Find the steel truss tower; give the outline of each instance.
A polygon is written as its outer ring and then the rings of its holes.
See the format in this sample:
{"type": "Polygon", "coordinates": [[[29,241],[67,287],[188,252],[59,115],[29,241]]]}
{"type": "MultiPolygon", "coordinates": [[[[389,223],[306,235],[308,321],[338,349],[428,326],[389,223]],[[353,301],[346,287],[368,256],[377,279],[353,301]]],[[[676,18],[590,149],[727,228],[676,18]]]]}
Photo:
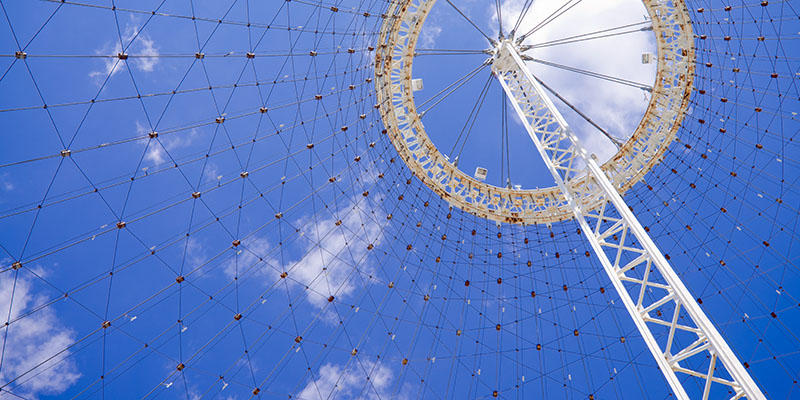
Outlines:
{"type": "Polygon", "coordinates": [[[764,399],[764,396],[663,255],[595,160],[595,156],[582,147],[577,137],[525,65],[517,48],[510,39],[498,44],[493,60],[492,69],[510,99],[517,113],[558,186],[566,198],[577,221],[668,382],[679,398],[689,399],[678,374],[690,375],[704,380],[703,400],[708,398],[713,383],[728,385],[735,394],[732,398],[764,399]],[[574,200],[587,195],[570,182],[582,173],[588,174],[589,188],[600,188],[600,194],[596,199],[604,204],[598,209],[592,210],[584,209],[574,200]],[[691,357],[709,357],[708,370],[696,370],[682,366],[682,361],[691,357]],[[674,338],[681,335],[694,335],[694,340],[687,346],[675,346],[674,338]],[[659,328],[668,328],[666,340],[658,341],[652,331],[659,328]],[[652,296],[644,296],[649,290],[652,296]]]}

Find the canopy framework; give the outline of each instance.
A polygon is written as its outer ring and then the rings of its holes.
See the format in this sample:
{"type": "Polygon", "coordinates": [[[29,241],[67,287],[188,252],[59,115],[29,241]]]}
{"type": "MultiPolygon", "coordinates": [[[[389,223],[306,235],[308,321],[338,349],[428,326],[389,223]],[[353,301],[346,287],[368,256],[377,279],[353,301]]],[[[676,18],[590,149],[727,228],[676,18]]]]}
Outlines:
{"type": "MultiPolygon", "coordinates": [[[[575,220],[532,224],[503,224],[459,210],[418,179],[396,151],[377,108],[375,64],[383,21],[397,18],[406,0],[185,1],[177,0],[0,2],[6,16],[0,24],[0,94],[0,120],[5,128],[0,149],[0,304],[3,349],[0,359],[0,397],[111,398],[274,398],[334,399],[363,398],[670,398],[672,392],[575,220]],[[125,48],[123,56],[103,43],[113,40],[125,48]]],[[[793,399],[798,390],[800,303],[798,144],[797,42],[800,20],[792,2],[686,0],[695,37],[688,42],[697,67],[687,76],[694,84],[676,138],[645,177],[623,196],[767,397],[793,399]]],[[[439,87],[425,72],[425,61],[485,60],[483,37],[475,32],[473,55],[422,53],[413,66],[426,79],[422,99],[439,87]]],[[[480,19],[490,2],[451,0],[489,34],[496,23],[480,19]]],[[[449,102],[470,85],[465,85],[423,118],[431,133],[449,102]]],[[[461,16],[440,0],[425,25],[440,23],[443,9],[454,25],[461,16]]],[[[483,69],[495,102],[504,93],[487,64],[483,69]]],[[[660,345],[670,332],[666,326],[650,324],[660,345]]],[[[704,381],[678,373],[697,393],[702,393],[704,381]]],[[[610,127],[601,114],[584,108],[601,126],[610,127]]],[[[680,363],[695,369],[705,361],[690,357],[680,363]]],[[[530,54],[569,66],[563,58],[530,54]]],[[[655,318],[670,311],[662,306],[650,314],[655,318]]],[[[589,31],[576,26],[564,38],[589,31]]],[[[603,215],[620,219],[610,207],[603,215]]],[[[561,90],[557,79],[543,80],[561,90]]],[[[610,2],[582,1],[600,7],[610,2]]]]}
{"type": "MultiPolygon", "coordinates": [[[[515,189],[487,184],[458,169],[456,160],[451,160],[439,151],[426,132],[422,119],[425,112],[418,110],[411,90],[415,50],[423,24],[437,0],[412,0],[406,4],[390,6],[389,18],[382,24],[376,58],[376,74],[375,85],[382,118],[394,146],[412,170],[426,185],[452,205],[477,216],[499,222],[525,224],[543,223],[547,224],[572,218],[569,206],[557,187],[529,190],[515,189]]],[[[656,79],[652,88],[646,88],[651,94],[650,102],[641,121],[635,131],[613,158],[601,166],[622,194],[638,182],[661,160],[666,149],[673,140],[689,105],[695,62],[691,22],[684,2],[665,2],[645,0],[644,4],[652,24],[652,30],[657,40],[658,60],[656,79]]],[[[582,177],[577,177],[589,195],[576,200],[590,202],[593,194],[582,177]]],[[[587,205],[591,208],[599,207],[601,203],[595,202],[587,205]]],[[[497,41],[483,34],[493,46],[497,41]]]]}
{"type": "Polygon", "coordinates": [[[499,44],[492,63],[493,71],[510,99],[521,121],[566,199],[584,234],[595,252],[670,386],[680,399],[691,399],[677,373],[697,377],[703,380],[702,400],[708,399],[714,383],[727,385],[733,394],[732,398],[765,399],[763,394],[662,254],[591,154],[582,145],[563,117],[524,64],[517,47],[508,39],[499,44]],[[581,191],[582,187],[574,183],[574,178],[585,172],[591,189],[600,188],[601,194],[595,198],[603,204],[598,210],[585,209],[575,200],[594,194],[581,191]],[[681,365],[683,360],[697,356],[710,359],[706,371],[681,365]],[[651,331],[654,324],[669,328],[669,334],[665,342],[659,343],[651,331]],[[692,338],[681,344],[675,339],[685,335],[692,338]],[[722,368],[716,365],[718,359],[722,368]]]}

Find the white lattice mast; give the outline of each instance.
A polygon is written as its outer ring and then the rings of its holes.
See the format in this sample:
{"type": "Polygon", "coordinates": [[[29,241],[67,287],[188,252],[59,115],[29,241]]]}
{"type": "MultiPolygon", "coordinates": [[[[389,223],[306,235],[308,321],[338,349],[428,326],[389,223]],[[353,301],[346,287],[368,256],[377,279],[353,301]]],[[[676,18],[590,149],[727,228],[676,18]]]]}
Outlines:
{"type": "Polygon", "coordinates": [[[588,153],[521,59],[518,49],[511,40],[505,40],[497,46],[493,59],[492,69],[511,101],[518,115],[568,203],[583,232],[603,266],[625,306],[668,382],[679,399],[689,399],[679,373],[703,379],[703,399],[708,399],[713,383],[727,385],[734,394],[732,398],[764,399],[765,397],[655,244],[596,161],[595,156],[588,153]],[[690,368],[682,361],[707,357],[708,362],[700,362],[705,368],[690,368]],[[603,204],[600,208],[590,209],[582,207],[588,195],[603,204]],[[659,341],[652,330],[667,328],[666,340],[659,341]],[[572,179],[586,175],[585,184],[573,185],[572,179]],[[687,336],[693,340],[681,341],[676,340],[687,336]]]}

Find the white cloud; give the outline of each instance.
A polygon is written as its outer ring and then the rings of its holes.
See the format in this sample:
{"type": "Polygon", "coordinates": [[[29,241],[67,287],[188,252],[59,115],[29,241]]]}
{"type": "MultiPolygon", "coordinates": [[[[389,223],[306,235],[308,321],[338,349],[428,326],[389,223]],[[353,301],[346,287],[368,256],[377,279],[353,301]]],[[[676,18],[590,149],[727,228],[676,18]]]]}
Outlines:
{"type": "Polygon", "coordinates": [[[184,266],[184,270],[187,271],[193,270],[197,268],[202,264],[208,261],[208,257],[207,256],[204,248],[199,240],[195,238],[188,238],[185,251],[186,251],[186,265],[184,266]]]}
{"type": "MultiPolygon", "coordinates": [[[[127,23],[122,36],[122,41],[127,48],[126,53],[131,56],[153,56],[151,57],[131,57],[126,61],[131,64],[137,69],[144,72],[152,72],[159,61],[157,57],[160,54],[154,40],[150,38],[149,34],[139,32],[135,19],[131,16],[131,20],[127,23]]],[[[116,58],[102,58],[103,68],[89,72],[89,77],[93,79],[99,84],[108,77],[112,76],[125,69],[126,62],[116,58]]],[[[117,38],[96,51],[96,54],[105,56],[112,55],[116,55],[123,52],[123,47],[117,38]]]]}
{"type": "MultiPolygon", "coordinates": [[[[160,136],[158,141],[147,138],[142,139],[141,143],[147,146],[147,148],[144,159],[150,162],[154,165],[158,165],[163,163],[168,159],[167,151],[187,147],[193,143],[198,134],[195,127],[188,131],[182,131],[171,133],[170,135],[160,136]]],[[[136,129],[139,136],[147,134],[151,131],[138,121],[136,121],[136,129]]]]}
{"type": "Polygon", "coordinates": [[[388,392],[394,377],[393,371],[386,366],[372,362],[354,362],[344,366],[327,363],[320,367],[314,378],[306,385],[296,398],[303,400],[311,400],[336,399],[340,400],[353,399],[383,399],[392,398],[392,393],[388,392]]]}
{"type": "Polygon", "coordinates": [[[225,265],[224,270],[227,277],[231,279],[244,274],[266,275],[272,278],[278,278],[279,272],[275,269],[279,264],[274,258],[268,258],[268,254],[274,251],[274,246],[267,240],[263,238],[254,236],[247,239],[242,240],[241,249],[237,251],[236,259],[229,260],[225,265]],[[262,262],[258,261],[261,257],[264,261],[262,262]]]}
{"type": "Polygon", "coordinates": [[[368,275],[374,273],[374,268],[366,261],[369,244],[377,245],[382,240],[382,226],[375,221],[381,216],[371,214],[371,210],[378,209],[376,201],[363,200],[360,204],[345,208],[341,214],[345,214],[340,226],[335,225],[336,219],[332,216],[323,218],[310,222],[308,218],[299,220],[297,225],[306,225],[305,239],[307,243],[304,249],[305,256],[293,264],[292,277],[302,284],[309,287],[309,301],[322,309],[330,295],[339,296],[346,296],[354,292],[363,279],[368,279],[368,275]]]}
{"type": "MultiPolygon", "coordinates": [[[[641,90],[532,62],[527,63],[532,72],[614,136],[625,138],[631,134],[640,121],[649,101],[641,90]]],[[[656,52],[654,35],[650,32],[638,32],[608,38],[534,49],[525,53],[535,58],[630,80],[652,86],[655,78],[655,65],[641,65],[641,54],[645,52],[656,52]]],[[[525,44],[542,43],[571,36],[643,21],[647,13],[639,0],[605,0],[580,3],[526,39],[525,44]]],[[[597,154],[601,161],[605,161],[617,151],[614,147],[599,131],[589,125],[554,97],[553,101],[565,116],[587,149],[597,154]]],[[[517,36],[532,29],[567,1],[563,0],[557,2],[535,1],[517,31],[517,36]]],[[[504,0],[502,12],[503,21],[506,32],[511,29],[521,13],[524,0],[504,0]]],[[[497,34],[497,18],[494,4],[491,8],[493,35],[497,34]]],[[[621,30],[633,30],[646,25],[621,30]]]]}
{"type": "Polygon", "coordinates": [[[139,49],[137,55],[157,56],[155,57],[137,58],[133,61],[140,71],[152,72],[155,66],[159,61],[157,57],[159,53],[154,41],[146,34],[141,34],[138,39],[139,49]]]}
{"type": "MultiPolygon", "coordinates": [[[[46,307],[9,325],[2,370],[0,374],[0,382],[4,383],[16,378],[40,363],[44,363],[18,380],[18,385],[10,390],[18,395],[34,399],[40,395],[56,395],[63,392],[77,381],[81,376],[74,361],[68,358],[71,352],[65,351],[48,362],[44,361],[60,352],[76,341],[75,332],[63,326],[55,311],[50,307],[46,307]]],[[[13,307],[11,311],[11,321],[22,313],[45,301],[34,294],[31,282],[26,279],[18,278],[14,289],[14,275],[10,273],[0,274],[0,310],[3,316],[7,315],[13,297],[13,307]]]]}
{"type": "MultiPolygon", "coordinates": [[[[269,240],[262,237],[253,237],[243,240],[236,259],[229,260],[224,267],[225,274],[230,279],[237,275],[250,274],[260,275],[271,281],[278,280],[280,273],[285,271],[289,273],[288,282],[295,287],[303,289],[311,305],[321,310],[328,304],[327,299],[332,295],[340,299],[352,294],[360,287],[370,280],[369,275],[376,275],[375,267],[368,262],[368,245],[378,246],[383,236],[382,227],[377,221],[385,220],[385,216],[373,211],[379,210],[379,196],[371,195],[377,198],[362,200],[360,204],[352,202],[341,210],[338,216],[319,216],[315,218],[307,216],[295,221],[293,225],[301,228],[297,249],[302,257],[285,263],[283,267],[280,261],[270,256],[276,248],[269,240]],[[336,226],[337,218],[341,217],[341,223],[336,226]]],[[[322,319],[334,321],[333,314],[326,312],[322,319]]]]}
{"type": "Polygon", "coordinates": [[[8,173],[3,173],[0,177],[0,190],[7,192],[14,190],[14,186],[12,182],[8,179],[8,173]]]}
{"type": "Polygon", "coordinates": [[[436,39],[442,32],[442,27],[434,24],[430,22],[426,22],[423,29],[421,30],[420,35],[418,46],[423,49],[429,49],[434,47],[436,39]]]}
{"type": "MultiPolygon", "coordinates": [[[[96,80],[99,85],[102,81],[108,77],[112,76],[121,71],[124,70],[125,64],[121,60],[113,58],[102,58],[103,68],[99,70],[89,71],[89,77],[96,80]]],[[[121,48],[119,44],[108,43],[107,45],[102,48],[97,50],[95,54],[102,55],[109,55],[121,53],[121,48]]]]}
{"type": "Polygon", "coordinates": [[[218,166],[214,163],[209,161],[206,165],[205,170],[203,175],[204,183],[221,180],[222,176],[219,170],[218,166]]]}

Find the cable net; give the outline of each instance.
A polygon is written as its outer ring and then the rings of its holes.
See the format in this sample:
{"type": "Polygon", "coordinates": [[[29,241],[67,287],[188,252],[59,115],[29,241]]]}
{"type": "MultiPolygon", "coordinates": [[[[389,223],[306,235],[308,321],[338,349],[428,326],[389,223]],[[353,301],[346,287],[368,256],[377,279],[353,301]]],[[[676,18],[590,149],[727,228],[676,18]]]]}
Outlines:
{"type": "MultiPolygon", "coordinates": [[[[0,29],[0,120],[4,129],[0,157],[0,310],[3,321],[0,361],[0,398],[294,398],[298,399],[401,398],[668,398],[671,391],[574,221],[545,225],[499,225],[451,207],[411,174],[387,137],[376,103],[374,80],[375,46],[389,3],[383,0],[262,2],[237,1],[82,1],[0,2],[4,17],[0,29]]],[[[624,196],[627,202],[768,398],[793,398],[800,389],[798,270],[800,64],[797,57],[800,10],[791,1],[735,2],[690,1],[697,58],[691,106],[662,162],[624,196]]],[[[690,396],[704,389],[687,380],[690,396]]],[[[712,398],[730,398],[730,393],[712,392],[712,398]]]]}

